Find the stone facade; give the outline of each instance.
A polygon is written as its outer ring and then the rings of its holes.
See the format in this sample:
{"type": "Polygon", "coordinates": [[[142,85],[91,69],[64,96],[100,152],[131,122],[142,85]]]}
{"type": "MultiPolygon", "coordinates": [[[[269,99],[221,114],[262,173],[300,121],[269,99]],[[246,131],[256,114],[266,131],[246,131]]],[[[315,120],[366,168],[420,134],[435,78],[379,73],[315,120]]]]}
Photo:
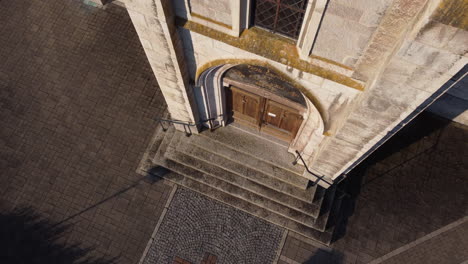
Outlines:
{"type": "Polygon", "coordinates": [[[454,44],[459,39],[468,37],[465,29],[458,29],[433,20],[433,15],[439,7],[435,2],[426,3],[422,0],[418,6],[415,2],[395,1],[388,11],[382,23],[372,42],[368,47],[368,55],[363,57],[357,66],[363,70],[359,73],[368,78],[378,73],[373,82],[357,102],[343,126],[332,141],[321,153],[320,157],[315,161],[322,170],[336,175],[352,167],[352,164],[366,156],[412,119],[411,115],[418,114],[448,89],[444,84],[467,64],[466,51],[459,47],[464,44],[454,44]],[[388,63],[379,69],[371,68],[383,56],[388,56],[388,63]],[[392,47],[382,48],[385,44],[395,42],[392,52],[392,47]],[[403,8],[406,13],[406,19],[400,15],[403,8]],[[388,33],[394,32],[394,37],[388,33]],[[453,45],[459,48],[450,48],[453,45]],[[458,34],[463,36],[454,37],[458,34]]]}
{"type": "Polygon", "coordinates": [[[230,0],[218,0],[214,1],[210,0],[190,0],[189,3],[191,10],[192,15],[194,13],[204,17],[209,18],[213,20],[224,24],[231,27],[232,21],[231,15],[230,0]]]}
{"type": "Polygon", "coordinates": [[[172,8],[169,1],[163,2],[141,1],[126,1],[125,3],[148,59],[166,100],[172,118],[189,122],[194,122],[196,114],[193,110],[193,103],[191,103],[191,94],[185,61],[183,55],[180,51],[182,46],[174,24],[174,14],[168,11],[172,8]]]}
{"type": "Polygon", "coordinates": [[[327,58],[344,64],[350,67],[353,67],[367,46],[373,34],[378,27],[386,10],[392,2],[391,0],[376,0],[372,1],[366,0],[351,1],[347,0],[330,0],[328,4],[319,33],[316,43],[312,52],[315,55],[327,58]]]}
{"type": "MultiPolygon", "coordinates": [[[[246,63],[267,65],[296,83],[311,105],[310,116],[318,115],[320,122],[310,122],[310,127],[304,126],[315,136],[296,138],[295,142],[302,142],[304,153],[310,168],[333,180],[348,171],[446,91],[451,86],[445,85],[467,63],[466,44],[468,38],[466,24],[456,8],[466,8],[466,2],[449,3],[445,0],[431,1],[415,0],[346,1],[342,0],[322,1],[312,1],[308,4],[300,36],[297,42],[253,28],[244,26],[249,24],[250,1],[244,0],[233,1],[181,0],[144,1],[126,0],[125,3],[167,102],[172,119],[197,122],[197,114],[192,88],[200,73],[212,66],[230,63],[246,63]]],[[[450,95],[465,100],[455,88],[450,95]]]]}

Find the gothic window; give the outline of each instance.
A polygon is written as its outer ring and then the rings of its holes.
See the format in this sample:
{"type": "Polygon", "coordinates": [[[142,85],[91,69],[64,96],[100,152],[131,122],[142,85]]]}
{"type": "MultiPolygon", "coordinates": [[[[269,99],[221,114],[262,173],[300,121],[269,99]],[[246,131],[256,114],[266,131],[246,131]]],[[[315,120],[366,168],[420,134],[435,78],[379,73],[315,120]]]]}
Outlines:
{"type": "Polygon", "coordinates": [[[253,24],[256,26],[296,39],[298,38],[307,5],[307,0],[255,0],[253,3],[254,10],[253,11],[253,24]]]}

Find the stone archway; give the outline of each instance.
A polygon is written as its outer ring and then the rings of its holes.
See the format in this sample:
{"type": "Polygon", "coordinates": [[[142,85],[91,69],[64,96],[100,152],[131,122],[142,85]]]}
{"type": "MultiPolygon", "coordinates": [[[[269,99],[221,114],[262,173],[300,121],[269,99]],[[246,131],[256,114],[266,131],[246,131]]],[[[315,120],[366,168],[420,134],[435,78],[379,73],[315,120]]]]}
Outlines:
{"type": "MultiPolygon", "coordinates": [[[[276,103],[275,107],[281,105],[293,110],[288,112],[296,111],[295,116],[300,115],[301,123],[297,122],[297,128],[289,134],[285,133],[281,136],[289,135],[288,142],[288,151],[294,153],[296,150],[300,152],[306,161],[311,161],[319,145],[323,138],[324,126],[322,116],[310,99],[305,96],[301,91],[305,88],[299,89],[294,81],[286,77],[271,67],[248,64],[222,64],[205,69],[199,76],[194,89],[194,94],[197,102],[200,118],[203,125],[209,128],[215,128],[225,126],[229,123],[231,117],[227,99],[229,97],[230,87],[240,88],[243,91],[254,94],[260,100],[264,100],[264,109],[268,109],[268,102],[276,103]]],[[[276,114],[273,110],[260,114],[265,117],[276,114]]],[[[279,126],[280,130],[289,127],[279,126]]]]}

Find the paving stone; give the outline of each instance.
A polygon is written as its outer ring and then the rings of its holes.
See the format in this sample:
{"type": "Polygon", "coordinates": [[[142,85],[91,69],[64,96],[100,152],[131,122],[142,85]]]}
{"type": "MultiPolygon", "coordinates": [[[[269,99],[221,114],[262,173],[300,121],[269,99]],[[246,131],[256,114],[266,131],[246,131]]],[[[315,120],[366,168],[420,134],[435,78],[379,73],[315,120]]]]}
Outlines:
{"type": "Polygon", "coordinates": [[[144,261],[145,264],[160,263],[170,263],[176,256],[192,263],[201,263],[206,253],[216,256],[218,263],[272,263],[276,255],[276,250],[279,246],[284,229],[219,202],[209,199],[202,195],[186,189],[179,188],[176,193],[151,245],[144,261]]]}
{"type": "Polygon", "coordinates": [[[171,187],[159,182],[152,184],[141,182],[134,186],[134,182],[142,178],[135,171],[156,126],[152,119],[163,114],[165,110],[165,103],[130,19],[125,9],[111,5],[105,10],[88,6],[77,0],[53,0],[35,1],[20,0],[16,1],[0,1],[0,208],[2,214],[14,208],[30,207],[36,212],[54,222],[66,220],[65,224],[72,224],[63,241],[79,243],[84,248],[95,248],[88,254],[92,257],[117,257],[116,263],[134,263],[138,262],[165,203],[171,187]]]}

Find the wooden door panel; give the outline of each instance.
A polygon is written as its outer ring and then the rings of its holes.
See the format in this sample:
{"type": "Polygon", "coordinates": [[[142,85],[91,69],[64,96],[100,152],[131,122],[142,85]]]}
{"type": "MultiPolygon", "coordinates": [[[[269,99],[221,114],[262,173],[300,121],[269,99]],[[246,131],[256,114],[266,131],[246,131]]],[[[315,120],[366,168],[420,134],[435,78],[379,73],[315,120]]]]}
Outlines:
{"type": "Polygon", "coordinates": [[[244,98],[243,96],[244,104],[244,110],[243,114],[253,118],[256,119],[258,119],[260,110],[260,99],[259,97],[257,98],[246,96],[244,98]]]}
{"type": "Polygon", "coordinates": [[[281,104],[268,100],[265,107],[265,113],[263,118],[265,121],[263,125],[262,130],[266,133],[273,135],[285,140],[292,140],[295,136],[302,122],[302,117],[297,110],[291,108],[281,104]]]}
{"type": "Polygon", "coordinates": [[[302,122],[302,116],[298,110],[262,97],[262,96],[248,92],[244,90],[231,86],[229,90],[227,98],[229,101],[227,105],[231,107],[232,110],[231,115],[232,120],[247,126],[252,127],[263,132],[286,141],[291,141],[295,137],[302,122]]]}
{"type": "Polygon", "coordinates": [[[289,112],[287,111],[283,111],[283,114],[279,128],[280,128],[284,130],[289,131],[292,133],[298,128],[302,120],[302,116],[298,114],[289,112]]]}
{"type": "Polygon", "coordinates": [[[233,118],[235,120],[248,125],[253,126],[259,129],[261,114],[262,99],[259,95],[252,94],[234,87],[231,87],[232,96],[233,118]]]}
{"type": "Polygon", "coordinates": [[[282,114],[283,114],[283,109],[280,107],[273,105],[275,104],[268,103],[271,101],[269,101],[266,106],[264,118],[264,121],[268,124],[278,127],[280,127],[282,114]]]}
{"type": "Polygon", "coordinates": [[[231,109],[235,112],[241,113],[242,115],[243,111],[242,96],[242,95],[238,93],[233,91],[232,94],[232,105],[233,109],[231,109]]]}

